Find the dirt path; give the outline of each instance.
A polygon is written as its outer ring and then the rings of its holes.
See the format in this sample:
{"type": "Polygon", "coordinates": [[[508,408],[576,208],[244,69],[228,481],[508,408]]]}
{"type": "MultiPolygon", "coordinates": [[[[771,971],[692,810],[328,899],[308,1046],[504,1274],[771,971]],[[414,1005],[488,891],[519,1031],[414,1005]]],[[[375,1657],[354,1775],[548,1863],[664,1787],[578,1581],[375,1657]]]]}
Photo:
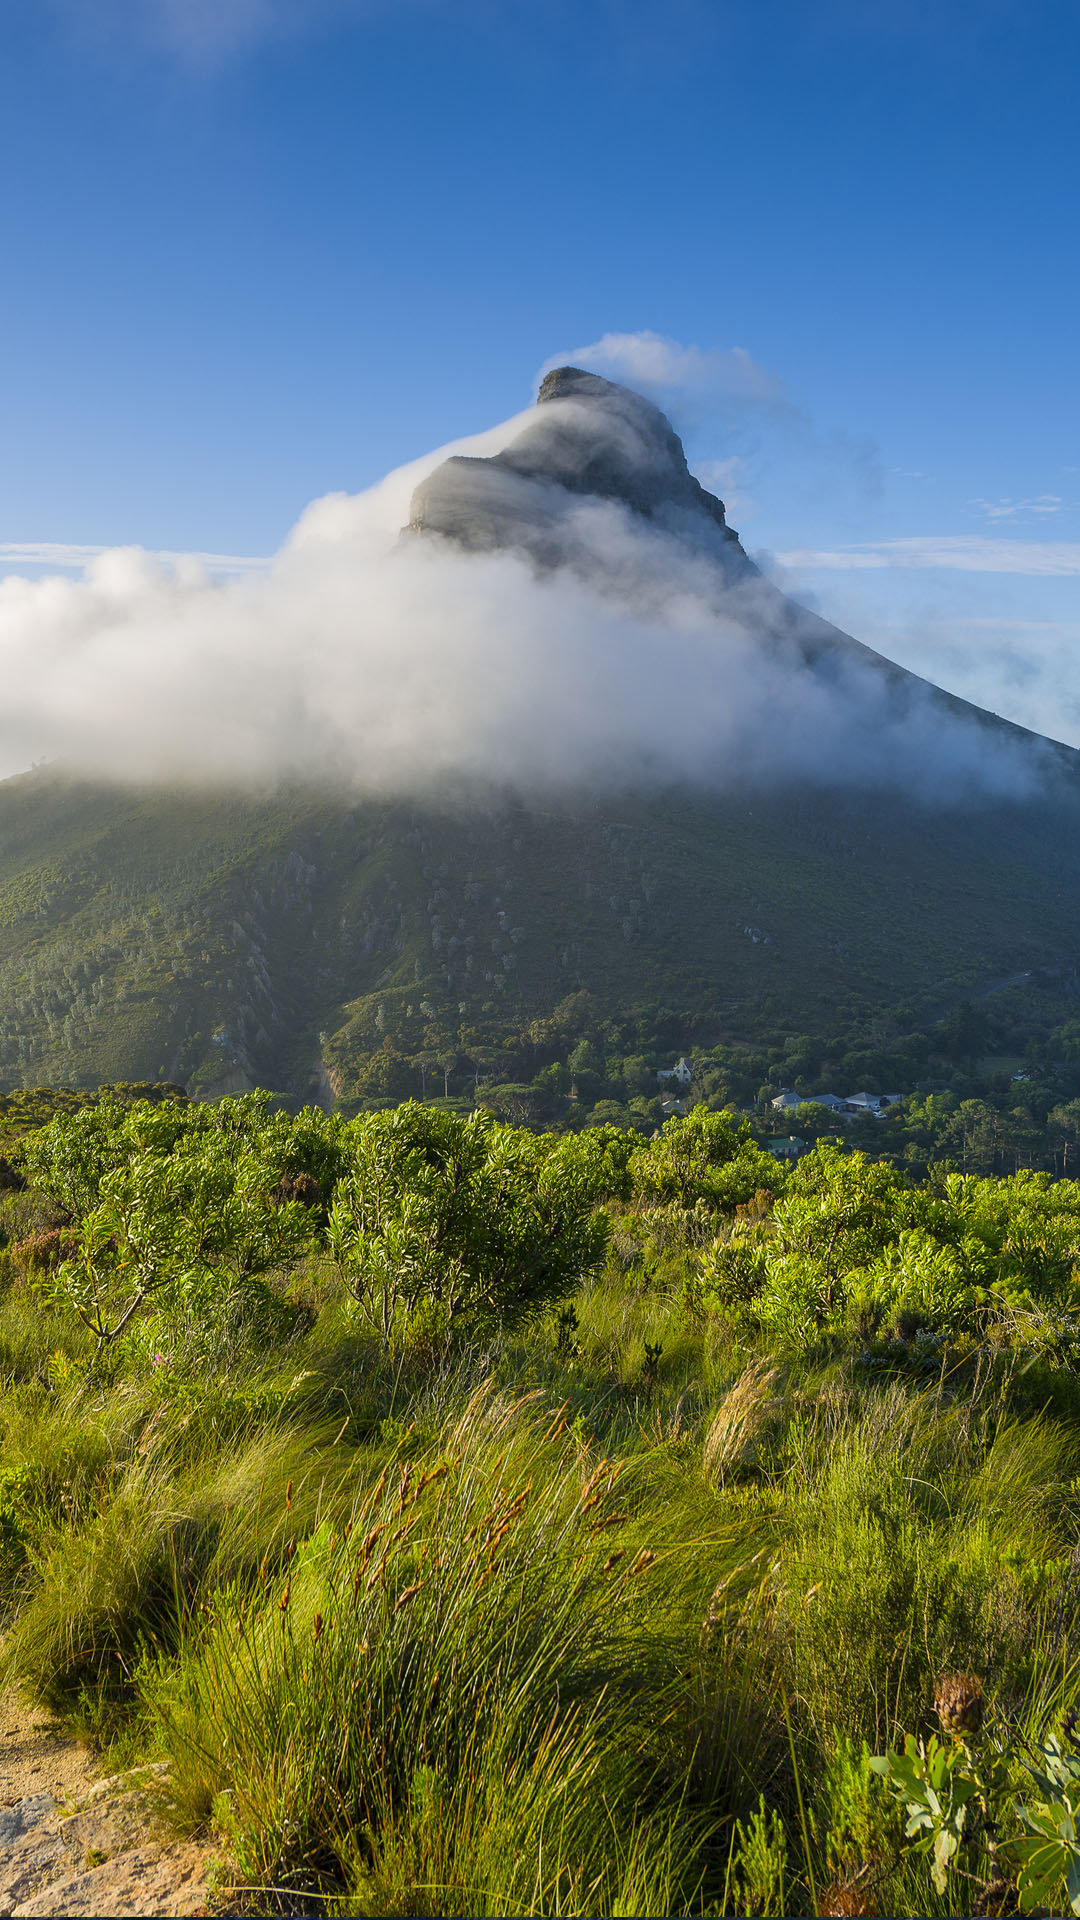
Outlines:
{"type": "Polygon", "coordinates": [[[156,1826],[146,1797],[147,1769],[119,1777],[100,1777],[88,1752],[39,1710],[30,1710],[16,1695],[0,1698],[0,1920],[55,1916],[188,1916],[209,1912],[211,1848],[197,1841],[169,1841],[156,1826]]]}
{"type": "Polygon", "coordinates": [[[13,1692],[0,1696],[0,1811],[27,1795],[51,1794],[58,1801],[73,1801],[85,1795],[95,1783],[96,1772],[88,1749],[64,1733],[44,1709],[30,1710],[13,1692]]]}

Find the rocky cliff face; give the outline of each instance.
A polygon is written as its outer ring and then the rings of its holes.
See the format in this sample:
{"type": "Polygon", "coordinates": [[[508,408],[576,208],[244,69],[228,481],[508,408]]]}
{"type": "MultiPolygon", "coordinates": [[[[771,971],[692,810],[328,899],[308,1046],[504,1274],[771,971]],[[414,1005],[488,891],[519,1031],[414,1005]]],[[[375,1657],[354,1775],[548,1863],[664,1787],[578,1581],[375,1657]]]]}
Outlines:
{"type": "Polygon", "coordinates": [[[472,550],[518,548],[543,567],[576,562],[581,544],[573,521],[584,503],[608,503],[631,511],[722,569],[726,582],[759,577],[725,518],[724,504],[691,475],[681,442],[663,413],[640,395],[586,371],[566,366],[547,375],[539,390],[535,416],[507,449],[490,458],[452,457],[430,475],[414,494],[410,517],[412,531],[442,535],[472,550]]]}

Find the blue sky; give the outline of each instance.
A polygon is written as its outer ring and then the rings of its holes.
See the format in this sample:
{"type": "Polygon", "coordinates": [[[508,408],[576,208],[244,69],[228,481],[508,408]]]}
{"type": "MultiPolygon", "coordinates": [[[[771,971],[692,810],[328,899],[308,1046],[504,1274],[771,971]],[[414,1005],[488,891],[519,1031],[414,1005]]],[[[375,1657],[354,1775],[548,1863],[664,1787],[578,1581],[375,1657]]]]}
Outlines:
{"type": "Polygon", "coordinates": [[[649,368],[701,474],[717,483],[749,548],[779,555],[794,589],[853,631],[947,685],[1063,737],[1080,739],[1080,445],[1077,362],[1080,13],[1072,0],[664,0],[113,0],[1,0],[0,134],[4,187],[0,568],[26,570],[53,548],[130,544],[240,556],[269,554],[313,496],[365,487],[387,469],[520,409],[543,362],[616,336],[646,335],[700,349],[608,347],[609,370],[649,368]]]}

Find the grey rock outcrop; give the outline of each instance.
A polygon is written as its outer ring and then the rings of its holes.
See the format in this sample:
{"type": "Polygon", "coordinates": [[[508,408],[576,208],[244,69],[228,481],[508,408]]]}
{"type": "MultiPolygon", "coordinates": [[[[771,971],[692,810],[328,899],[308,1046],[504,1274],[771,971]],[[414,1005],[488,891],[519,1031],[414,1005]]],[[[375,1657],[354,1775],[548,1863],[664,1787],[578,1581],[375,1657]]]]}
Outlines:
{"type": "Polygon", "coordinates": [[[542,568],[576,563],[573,511],[585,501],[624,507],[722,567],[728,580],[758,576],[725,518],[725,505],[691,474],[680,439],[663,413],[641,395],[584,370],[566,366],[549,373],[540,386],[534,417],[506,449],[491,457],[452,456],[421,483],[413,497],[409,521],[411,531],[442,535],[471,550],[510,548],[525,552],[542,568]]]}

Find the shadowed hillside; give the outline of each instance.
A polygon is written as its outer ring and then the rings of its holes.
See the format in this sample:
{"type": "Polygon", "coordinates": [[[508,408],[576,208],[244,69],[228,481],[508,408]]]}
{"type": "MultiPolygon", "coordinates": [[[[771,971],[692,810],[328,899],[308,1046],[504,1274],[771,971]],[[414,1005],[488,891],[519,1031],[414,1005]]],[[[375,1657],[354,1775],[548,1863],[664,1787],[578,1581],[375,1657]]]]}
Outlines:
{"type": "Polygon", "coordinates": [[[392,1038],[405,1053],[423,1047],[426,1025],[489,1027],[493,1035],[540,1015],[583,987],[613,1013],[651,1002],[715,1019],[717,1031],[750,1035],[758,1025],[825,1032],[839,1010],[911,1004],[919,1012],[1013,971],[1072,968],[1080,948],[1080,835],[1049,802],[929,812],[879,796],[653,794],[542,812],[521,805],[351,804],[295,792],[265,800],[86,787],[40,771],[0,787],[0,1057],[5,1085],[163,1077],[201,1090],[264,1083],[305,1095],[334,1086],[349,1094],[359,1062],[392,1038]]]}

